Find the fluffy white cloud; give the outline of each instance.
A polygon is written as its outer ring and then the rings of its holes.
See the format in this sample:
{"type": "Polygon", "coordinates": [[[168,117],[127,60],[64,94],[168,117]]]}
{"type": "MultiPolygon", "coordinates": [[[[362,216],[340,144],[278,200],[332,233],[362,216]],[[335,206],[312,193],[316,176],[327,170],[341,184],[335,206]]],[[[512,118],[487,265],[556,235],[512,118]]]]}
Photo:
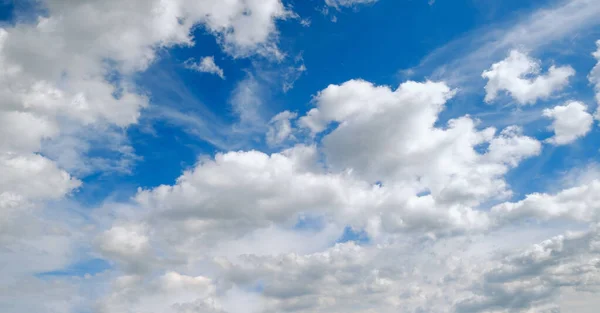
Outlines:
{"type": "MultiPolygon", "coordinates": [[[[443,262],[437,260],[421,258],[418,253],[414,254],[398,245],[373,247],[362,247],[352,243],[343,243],[319,253],[300,255],[292,253],[275,256],[242,256],[234,263],[219,259],[225,279],[238,286],[248,289],[260,285],[264,312],[398,312],[451,312],[451,299],[459,293],[459,286],[465,286],[469,279],[444,287],[444,277],[454,271],[456,275],[467,269],[467,264],[458,258],[459,253],[443,262]]],[[[425,253],[434,253],[434,249],[426,249],[425,253]]],[[[447,252],[437,251],[442,256],[447,252]]]]}
{"type": "Polygon", "coordinates": [[[581,137],[585,136],[591,129],[593,124],[593,116],[587,112],[587,106],[580,102],[572,101],[562,106],[557,106],[553,108],[544,110],[543,114],[545,117],[553,119],[551,127],[555,134],[552,138],[547,139],[547,142],[557,145],[562,145],[570,143],[581,137]]]}
{"type": "MultiPolygon", "coordinates": [[[[45,208],[45,201],[59,201],[82,185],[72,174],[75,156],[61,154],[59,150],[86,151],[89,137],[80,134],[94,131],[120,148],[127,144],[112,131],[136,123],[148,99],[137,91],[131,78],[154,62],[157,49],[194,43],[189,31],[198,24],[217,37],[224,50],[235,58],[255,54],[278,56],[276,21],[294,16],[279,0],[71,1],[50,0],[43,2],[48,15],[29,24],[18,24],[0,31],[0,84],[0,190],[0,311],[33,312],[229,313],[304,312],[450,312],[539,311],[556,309],[551,299],[569,288],[580,291],[598,291],[598,231],[555,238],[516,255],[513,250],[534,240],[525,229],[516,230],[519,240],[507,242],[505,235],[494,237],[506,224],[525,219],[569,219],[584,223],[597,221],[596,180],[555,194],[532,194],[522,201],[497,205],[489,212],[487,205],[512,194],[504,176],[524,159],[540,153],[541,144],[518,127],[483,128],[469,115],[440,122],[438,117],[454,93],[445,83],[407,82],[394,89],[356,80],[325,88],[313,99],[314,108],[301,118],[287,110],[275,116],[265,129],[260,90],[252,76],[240,83],[232,101],[240,119],[238,132],[255,127],[265,130],[268,143],[275,147],[291,139],[305,144],[271,154],[255,151],[230,151],[203,158],[171,184],[139,190],[131,202],[105,206],[84,219],[69,214],[73,204],[58,202],[70,210],[45,208]],[[38,279],[31,274],[68,268],[81,253],[107,259],[115,268],[96,276],[38,279]],[[347,227],[367,238],[367,243],[337,243],[347,227]],[[510,256],[503,259],[492,253],[496,244],[505,245],[510,256]],[[93,282],[94,292],[82,288],[83,281],[93,282]]],[[[572,74],[570,68],[551,68],[550,73],[531,80],[522,77],[533,72],[530,58],[521,64],[495,64],[496,82],[517,78],[517,84],[498,85],[526,103],[551,95],[572,74]]],[[[197,68],[225,77],[213,58],[204,58],[197,68]]],[[[336,9],[375,1],[326,1],[336,9]]],[[[557,122],[565,117],[555,108],[550,111],[557,122]]],[[[298,63],[295,71],[302,73],[306,68],[298,63]]]]}
{"type": "MultiPolygon", "coordinates": [[[[138,193],[136,200],[148,215],[143,221],[161,220],[152,224],[172,246],[189,247],[210,246],[220,241],[239,237],[276,224],[293,225],[300,215],[322,216],[342,226],[348,224],[365,229],[374,237],[388,233],[429,230],[433,235],[487,229],[489,222],[486,214],[472,208],[483,201],[509,195],[510,191],[502,176],[523,159],[539,152],[540,142],[522,135],[518,127],[509,127],[496,136],[494,129],[476,130],[475,122],[467,117],[450,121],[447,129],[434,128],[434,123],[446,100],[453,93],[446,85],[437,83],[405,83],[395,92],[386,87],[376,87],[364,81],[351,81],[339,86],[330,86],[316,97],[317,107],[299,121],[316,132],[323,131],[333,120],[341,125],[324,136],[323,142],[328,166],[320,165],[317,147],[300,145],[288,150],[270,155],[255,151],[217,154],[214,159],[206,159],[180,177],[174,186],[165,185],[138,193]],[[482,152],[477,152],[476,147],[485,143],[489,146],[482,152]]],[[[287,137],[291,131],[291,114],[285,112],[279,115],[284,121],[270,132],[273,139],[287,137]]]]}
{"type": "Polygon", "coordinates": [[[533,59],[524,53],[517,50],[512,50],[507,58],[497,63],[493,64],[489,70],[483,72],[482,77],[488,80],[487,84],[485,87],[486,93],[485,102],[493,102],[501,91],[505,91],[512,96],[520,105],[533,104],[540,99],[545,99],[567,86],[569,78],[575,74],[574,69],[569,66],[562,66],[558,67],[554,65],[550,67],[547,73],[542,75],[539,61],[533,59]]]}
{"type": "Polygon", "coordinates": [[[215,288],[212,281],[208,278],[200,276],[189,276],[174,272],[168,272],[156,278],[145,278],[141,276],[130,275],[116,278],[113,284],[111,293],[99,303],[97,312],[104,313],[120,312],[127,313],[150,313],[154,312],[177,313],[190,313],[195,312],[218,313],[223,312],[212,297],[215,293],[215,288]]]}
{"type": "Polygon", "coordinates": [[[30,200],[41,200],[58,199],[75,188],[79,186],[81,182],[73,178],[66,172],[57,168],[53,162],[41,156],[33,154],[29,155],[17,155],[5,154],[0,156],[0,170],[3,174],[0,178],[0,194],[12,194],[30,200]]]}
{"type": "MultiPolygon", "coordinates": [[[[177,45],[193,45],[191,30],[198,25],[217,37],[224,50],[235,58],[258,54],[270,57],[281,57],[277,44],[276,21],[294,16],[279,0],[195,1],[132,0],[128,1],[65,1],[31,1],[43,15],[29,19],[15,18],[15,25],[3,24],[0,30],[0,141],[0,257],[3,261],[0,307],[12,312],[44,311],[65,313],[80,310],[71,304],[80,300],[72,290],[78,288],[68,282],[43,282],[32,275],[42,272],[64,269],[75,261],[79,250],[89,249],[89,239],[96,234],[81,224],[69,213],[75,204],[61,201],[82,184],[72,174],[87,174],[95,170],[127,170],[126,165],[85,157],[91,145],[99,143],[122,154],[133,160],[135,156],[123,137],[124,129],[138,120],[142,111],[148,104],[148,98],[136,88],[133,77],[148,67],[156,58],[156,51],[177,45]],[[28,298],[40,299],[40,303],[22,301],[28,298]],[[44,292],[55,287],[56,292],[44,292]]],[[[136,270],[135,258],[144,256],[143,233],[123,223],[102,234],[98,240],[99,250],[117,264],[132,271],[136,270]]],[[[180,308],[177,312],[197,311],[202,305],[180,308]]]]}
{"type": "MultiPolygon", "coordinates": [[[[81,2],[49,0],[38,3],[47,15],[39,17],[30,24],[20,23],[0,29],[0,65],[5,69],[0,75],[0,163],[4,174],[0,180],[0,193],[27,200],[59,199],[78,186],[79,182],[57,167],[54,162],[37,154],[43,148],[42,141],[51,141],[60,136],[60,146],[73,142],[80,142],[79,132],[94,124],[124,127],[137,122],[141,109],[148,105],[146,96],[137,92],[129,76],[146,68],[156,58],[156,49],[178,45],[189,45],[193,43],[190,32],[195,25],[202,24],[219,38],[226,50],[237,57],[254,53],[275,53],[277,34],[274,22],[292,15],[279,0],[261,1],[206,2],[186,1],[87,1],[81,2]],[[115,81],[108,79],[115,73],[122,78],[115,81]]],[[[51,149],[49,154],[67,168],[85,168],[64,163],[78,163],[87,149],[77,146],[70,149],[52,149],[57,144],[43,144],[51,149]]],[[[112,126],[101,126],[94,130],[110,129],[112,126]]]]}
{"type": "Polygon", "coordinates": [[[323,150],[331,167],[338,170],[350,169],[361,178],[373,183],[379,181],[385,184],[402,184],[429,193],[442,202],[475,204],[484,199],[507,194],[506,185],[500,177],[522,159],[540,153],[540,144],[537,140],[522,135],[517,127],[506,128],[497,137],[493,128],[478,130],[475,121],[468,116],[450,120],[445,129],[434,126],[447,100],[455,93],[444,84],[430,82],[422,83],[410,82],[404,83],[394,90],[384,86],[375,86],[367,82],[353,80],[340,85],[331,85],[315,97],[316,107],[298,122],[315,133],[322,133],[333,121],[339,125],[331,131],[323,133],[323,150]],[[488,143],[488,150],[481,154],[475,148],[488,143]]]}
{"type": "MultiPolygon", "coordinates": [[[[435,312],[443,313],[458,312],[538,312],[557,308],[559,296],[575,290],[578,295],[596,291],[600,285],[598,233],[595,228],[590,231],[577,234],[568,233],[537,244],[501,247],[500,242],[507,242],[502,238],[512,232],[507,232],[497,237],[448,238],[428,245],[421,242],[418,248],[414,246],[418,242],[398,242],[388,245],[358,246],[354,243],[339,244],[322,252],[302,255],[292,253],[273,256],[242,256],[234,262],[218,259],[225,280],[239,287],[251,290],[259,287],[264,312],[435,312]]],[[[531,241],[522,231],[518,231],[521,240],[531,241]]]]}
{"type": "Polygon", "coordinates": [[[596,180],[591,181],[559,192],[553,195],[544,193],[535,193],[527,195],[525,199],[518,202],[510,202],[499,204],[492,209],[493,213],[500,222],[504,223],[532,218],[543,220],[557,219],[560,218],[584,222],[592,222],[597,220],[600,212],[600,196],[597,194],[600,189],[600,182],[596,180]]]}
{"type": "Polygon", "coordinates": [[[185,66],[189,69],[195,70],[196,71],[208,73],[218,75],[221,79],[225,79],[224,72],[214,61],[214,56],[208,56],[201,59],[200,63],[194,62],[194,60],[190,59],[185,62],[185,66]]]}
{"type": "MultiPolygon", "coordinates": [[[[451,120],[446,129],[434,127],[437,116],[453,92],[442,83],[405,83],[394,92],[387,87],[376,87],[364,81],[351,81],[339,86],[331,86],[321,92],[315,99],[316,108],[297,122],[316,133],[323,133],[323,151],[327,159],[322,159],[317,145],[301,145],[270,155],[256,151],[221,152],[213,158],[204,158],[194,167],[184,172],[174,184],[138,191],[132,206],[123,211],[116,210],[110,213],[118,218],[98,239],[97,248],[107,257],[116,260],[122,270],[140,274],[145,268],[181,270],[180,265],[206,264],[211,257],[222,255],[233,261],[238,254],[259,254],[268,258],[283,252],[318,253],[340,237],[348,224],[358,231],[364,230],[372,242],[383,242],[400,234],[432,238],[486,231],[491,224],[487,212],[478,210],[476,206],[485,201],[508,195],[510,191],[503,178],[506,172],[519,164],[522,159],[537,154],[541,144],[534,139],[523,135],[518,127],[508,127],[497,134],[493,128],[477,130],[475,121],[467,117],[451,120]],[[296,223],[305,216],[318,221],[314,231],[295,230],[296,223]],[[307,242],[289,247],[273,237],[307,242]],[[347,150],[333,144],[340,140],[353,143],[347,150]],[[332,123],[338,123],[331,132],[324,132],[332,123]],[[348,157],[348,164],[342,157],[345,153],[348,157]],[[387,165],[381,168],[377,167],[379,162],[387,165]]],[[[270,135],[274,138],[287,138],[292,131],[301,134],[302,130],[292,128],[293,113],[284,112],[276,118],[270,135]]],[[[271,310],[290,309],[296,304],[276,300],[271,310]]],[[[307,299],[313,308],[316,298],[307,299]]],[[[332,295],[322,301],[331,301],[332,295]]],[[[374,281],[383,282],[373,275],[374,281]]]]}

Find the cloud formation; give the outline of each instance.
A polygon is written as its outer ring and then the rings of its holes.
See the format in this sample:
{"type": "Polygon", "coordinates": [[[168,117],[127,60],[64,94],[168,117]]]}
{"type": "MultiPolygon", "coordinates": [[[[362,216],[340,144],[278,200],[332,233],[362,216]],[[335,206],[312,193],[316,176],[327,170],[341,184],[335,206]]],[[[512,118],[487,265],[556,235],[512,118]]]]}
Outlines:
{"type": "Polygon", "coordinates": [[[192,59],[188,59],[184,64],[186,68],[200,72],[208,73],[213,74],[218,76],[222,79],[225,79],[224,71],[216,64],[214,60],[214,56],[206,56],[208,57],[203,57],[199,63],[196,62],[192,59]]]}
{"type": "MultiPolygon", "coordinates": [[[[97,144],[129,160],[137,158],[128,141],[128,129],[140,121],[151,104],[152,91],[142,92],[135,78],[156,63],[161,50],[195,45],[192,31],[198,27],[213,37],[232,63],[280,62],[286,53],[279,50],[279,22],[298,17],[281,0],[69,1],[49,0],[39,3],[44,15],[28,22],[18,21],[0,30],[0,186],[0,311],[20,312],[167,313],[262,313],[279,312],[376,313],[561,312],[557,299],[570,293],[586,295],[600,292],[599,182],[594,175],[576,175],[568,188],[528,193],[512,186],[524,163],[529,167],[543,151],[542,139],[529,125],[489,126],[471,115],[446,108],[460,106],[455,97],[462,87],[443,80],[406,81],[392,87],[356,78],[316,88],[305,108],[278,108],[273,118],[266,118],[268,87],[250,71],[243,80],[232,83],[233,131],[250,137],[254,148],[218,151],[198,157],[196,162],[160,185],[144,185],[125,197],[109,198],[91,206],[72,196],[88,182],[86,175],[119,167],[87,155],[97,144]],[[85,264],[92,259],[107,263],[104,269],[90,269],[85,264]],[[578,232],[564,232],[573,226],[578,232]]],[[[565,89],[575,72],[571,66],[552,66],[544,73],[539,62],[514,49],[506,59],[495,62],[482,76],[487,79],[485,102],[495,102],[504,91],[520,105],[534,104],[565,89]]],[[[593,128],[593,119],[584,103],[573,101],[544,110],[542,115],[552,120],[550,144],[564,145],[585,137],[593,128]]],[[[307,69],[299,56],[291,67],[285,66],[276,89],[288,90],[307,69]]],[[[184,63],[191,69],[226,77],[212,56],[184,63]]],[[[593,1],[576,0],[564,5],[567,17],[591,14],[572,7],[597,8],[593,1]]],[[[326,4],[336,9],[377,2],[373,0],[326,0],[326,4]]],[[[544,23],[559,13],[553,10],[535,13],[544,23]]],[[[597,65],[587,78],[598,89],[597,65]]],[[[548,30],[541,28],[529,38],[541,38],[548,30]]],[[[534,20],[525,29],[538,29],[534,20]]],[[[176,115],[166,108],[160,113],[176,115]]]]}
{"type": "Polygon", "coordinates": [[[557,106],[553,108],[544,110],[542,115],[553,120],[551,127],[555,134],[552,138],[547,139],[547,142],[557,145],[562,145],[570,143],[574,141],[578,138],[586,135],[591,130],[593,122],[593,116],[587,112],[587,106],[580,102],[572,101],[562,106],[557,106]]]}
{"type": "Polygon", "coordinates": [[[483,72],[482,77],[488,80],[487,84],[485,87],[486,93],[485,102],[492,102],[497,98],[500,91],[505,91],[520,105],[533,104],[540,99],[546,99],[556,92],[561,90],[567,86],[569,78],[573,76],[576,72],[569,66],[562,66],[558,67],[554,65],[550,67],[547,73],[542,74],[539,62],[531,58],[527,55],[517,50],[512,50],[506,59],[497,63],[493,64],[489,70],[483,72]]]}

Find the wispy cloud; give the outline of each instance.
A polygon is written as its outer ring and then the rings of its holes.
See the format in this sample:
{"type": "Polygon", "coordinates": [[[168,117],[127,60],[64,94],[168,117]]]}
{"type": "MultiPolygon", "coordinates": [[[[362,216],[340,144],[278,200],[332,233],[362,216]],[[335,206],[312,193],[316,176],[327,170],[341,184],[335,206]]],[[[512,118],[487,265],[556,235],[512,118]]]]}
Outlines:
{"type": "Polygon", "coordinates": [[[192,59],[186,60],[184,64],[186,68],[196,71],[201,72],[213,74],[218,76],[222,79],[225,79],[224,70],[216,64],[213,56],[207,56],[202,58],[200,62],[197,62],[192,59]]]}
{"type": "Polygon", "coordinates": [[[569,1],[561,1],[551,7],[541,8],[529,15],[497,25],[477,30],[434,51],[429,55],[416,67],[411,70],[418,75],[427,75],[432,72],[431,79],[442,79],[453,85],[469,88],[467,82],[481,80],[480,74],[493,63],[498,60],[504,58],[510,49],[517,48],[526,51],[534,51],[573,36],[578,33],[600,24],[600,2],[595,0],[573,0],[569,1]]]}

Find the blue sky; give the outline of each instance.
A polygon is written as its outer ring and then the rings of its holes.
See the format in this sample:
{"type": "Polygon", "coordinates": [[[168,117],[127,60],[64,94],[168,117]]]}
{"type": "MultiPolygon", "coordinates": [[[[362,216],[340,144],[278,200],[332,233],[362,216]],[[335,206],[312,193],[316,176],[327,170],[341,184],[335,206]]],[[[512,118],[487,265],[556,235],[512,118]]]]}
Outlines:
{"type": "Polygon", "coordinates": [[[507,1],[451,0],[206,0],[10,1],[0,1],[0,86],[0,261],[0,311],[77,313],[306,312],[592,312],[600,286],[598,178],[600,79],[600,5],[592,0],[507,1]]]}

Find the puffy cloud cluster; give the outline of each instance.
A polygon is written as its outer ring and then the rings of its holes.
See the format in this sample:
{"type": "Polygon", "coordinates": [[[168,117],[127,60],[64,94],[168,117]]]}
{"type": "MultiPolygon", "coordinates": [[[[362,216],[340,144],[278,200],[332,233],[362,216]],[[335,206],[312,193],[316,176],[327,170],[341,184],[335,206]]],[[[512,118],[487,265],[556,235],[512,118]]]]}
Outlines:
{"type": "MultiPolygon", "coordinates": [[[[0,310],[19,312],[241,313],[254,312],[556,312],[555,297],[565,290],[598,291],[599,245],[597,228],[582,234],[557,237],[517,253],[536,239],[525,230],[518,230],[519,241],[508,241],[493,234],[518,221],[565,219],[585,224],[598,222],[597,180],[593,180],[554,194],[530,194],[520,201],[498,203],[513,195],[505,176],[525,159],[540,154],[541,144],[516,125],[500,129],[480,126],[479,121],[467,115],[441,121],[440,114],[456,92],[443,82],[406,82],[394,89],[357,79],[326,87],[314,97],[312,109],[302,116],[288,111],[279,113],[265,126],[267,143],[273,148],[295,142],[293,147],[269,154],[255,150],[221,152],[212,157],[203,157],[173,183],[138,190],[130,202],[105,204],[83,221],[62,210],[49,219],[43,208],[48,201],[67,206],[63,199],[82,184],[69,173],[73,157],[60,152],[80,141],[81,131],[122,129],[136,122],[148,101],[130,79],[155,61],[157,49],[194,44],[190,32],[198,25],[216,36],[224,51],[237,58],[254,54],[278,57],[276,21],[294,16],[280,0],[70,1],[48,0],[41,3],[48,14],[29,24],[18,24],[0,30],[0,100],[0,275],[0,310]],[[104,258],[112,267],[105,273],[77,278],[41,278],[44,273],[70,266],[80,254],[104,258]],[[80,290],[95,284],[91,297],[80,290]],[[491,247],[504,244],[500,258],[491,247]]],[[[532,103],[562,89],[574,72],[570,67],[551,67],[547,74],[539,74],[539,63],[515,51],[483,74],[488,80],[486,101],[493,101],[500,91],[507,91],[521,104],[532,103]]],[[[582,104],[575,102],[544,111],[553,120],[554,144],[568,143],[590,131],[591,118],[582,104]]],[[[261,100],[251,76],[239,84],[232,101],[240,116],[240,129],[259,125],[261,100]]],[[[211,56],[188,64],[191,68],[225,77],[211,56]]],[[[333,8],[347,7],[376,1],[325,0],[333,8]]]]}
{"type": "Polygon", "coordinates": [[[595,222],[599,220],[600,206],[600,196],[598,196],[598,190],[600,190],[600,183],[597,179],[592,181],[570,188],[561,191],[553,195],[544,193],[535,193],[527,195],[525,199],[517,202],[506,202],[493,207],[492,211],[499,219],[507,221],[516,221],[531,218],[542,220],[559,219],[559,218],[584,222],[595,222]]]}
{"type": "Polygon", "coordinates": [[[490,102],[495,101],[501,91],[506,91],[519,105],[533,104],[540,99],[545,99],[567,86],[569,80],[575,73],[574,69],[569,66],[558,66],[552,65],[546,73],[542,75],[539,61],[532,59],[526,54],[517,50],[512,50],[506,59],[497,63],[493,64],[489,70],[483,72],[482,77],[489,81],[485,87],[486,93],[485,101],[490,102]]]}
{"type": "Polygon", "coordinates": [[[587,106],[580,102],[573,101],[561,106],[557,106],[553,108],[544,110],[543,114],[545,117],[553,119],[551,127],[555,134],[552,138],[547,139],[548,142],[557,145],[562,145],[570,143],[576,140],[577,138],[585,136],[591,129],[593,124],[593,116],[587,112],[587,106]]]}
{"type": "MultiPolygon", "coordinates": [[[[192,44],[191,28],[200,23],[219,37],[230,52],[239,55],[258,53],[267,47],[275,50],[276,30],[274,24],[276,19],[287,18],[290,14],[280,1],[237,1],[225,3],[219,1],[197,3],[193,1],[98,1],[70,2],[48,0],[40,4],[48,13],[46,17],[40,17],[32,24],[20,24],[0,30],[0,64],[5,69],[0,76],[2,102],[0,106],[0,156],[5,180],[21,190],[43,190],[55,187],[52,197],[57,198],[78,186],[78,182],[56,167],[53,162],[34,153],[40,152],[42,141],[58,137],[65,125],[103,123],[124,127],[136,122],[143,107],[147,106],[147,98],[138,92],[129,80],[128,75],[146,68],[154,59],[157,48],[192,44]],[[55,183],[41,188],[27,184],[38,184],[42,181],[55,183]],[[123,79],[111,80],[113,74],[121,75],[123,79]]],[[[6,188],[0,190],[4,197],[24,197],[28,196],[6,188]]]]}
{"type": "Polygon", "coordinates": [[[173,272],[168,272],[163,275],[153,278],[144,278],[143,276],[129,275],[117,277],[114,281],[112,292],[105,297],[99,304],[96,312],[103,313],[121,312],[126,313],[150,313],[154,312],[177,313],[190,313],[194,312],[219,313],[224,312],[213,298],[215,292],[214,286],[209,278],[198,276],[188,276],[173,272]]]}
{"type": "MultiPolygon", "coordinates": [[[[503,176],[523,159],[538,154],[541,146],[537,140],[523,135],[518,127],[508,127],[497,134],[493,128],[478,130],[475,121],[467,116],[450,121],[446,129],[434,127],[438,115],[453,91],[441,83],[404,83],[396,91],[361,81],[350,81],[338,86],[329,86],[315,98],[316,107],[296,122],[316,133],[324,132],[334,121],[338,126],[323,135],[322,147],[301,145],[270,155],[256,151],[219,153],[213,159],[205,158],[177,179],[177,183],[139,191],[134,200],[141,211],[137,218],[124,220],[151,229],[150,240],[163,249],[182,251],[198,251],[215,248],[224,242],[240,239],[276,226],[292,227],[304,216],[322,219],[325,224],[341,230],[347,225],[364,230],[374,239],[407,232],[428,233],[434,236],[485,230],[491,224],[486,212],[478,210],[477,205],[492,199],[501,199],[511,194],[503,176]],[[386,136],[378,136],[378,131],[384,131],[386,136]]],[[[294,115],[285,111],[275,118],[271,133],[274,143],[290,135],[294,115]]],[[[136,255],[125,239],[116,241],[122,248],[101,248],[105,253],[129,264],[136,264],[129,257],[150,259],[144,254],[136,255]]],[[[113,228],[102,238],[109,239],[114,234],[126,233],[113,228]]]]}
{"type": "MultiPolygon", "coordinates": [[[[435,126],[438,115],[454,92],[443,83],[404,83],[396,90],[362,81],[350,81],[340,85],[332,85],[320,92],[314,100],[315,108],[299,119],[293,113],[285,112],[274,118],[270,133],[274,142],[281,142],[293,133],[300,135],[303,131],[321,137],[321,147],[300,144],[278,153],[268,154],[256,151],[221,152],[213,158],[202,158],[196,166],[184,172],[174,184],[138,191],[131,209],[113,212],[117,217],[115,224],[98,237],[97,247],[104,256],[117,262],[121,270],[143,276],[159,270],[197,269],[217,257],[217,277],[224,275],[224,284],[243,290],[258,288],[259,292],[245,292],[260,298],[260,312],[301,311],[335,311],[370,312],[384,307],[416,312],[425,308],[448,308],[448,294],[444,297],[444,272],[435,273],[437,278],[421,281],[418,276],[435,267],[429,263],[427,268],[398,268],[381,260],[402,256],[384,248],[385,242],[406,234],[420,240],[487,231],[492,224],[487,212],[476,207],[487,200],[505,198],[511,191],[502,176],[524,159],[539,153],[541,145],[537,140],[523,135],[518,127],[509,127],[499,132],[492,128],[478,129],[476,121],[467,116],[449,121],[445,129],[435,126]],[[357,231],[364,230],[371,241],[384,244],[382,248],[358,246],[352,242],[326,248],[339,238],[347,224],[357,231]],[[292,248],[277,242],[276,237],[309,242],[292,248]],[[302,230],[297,224],[305,218],[313,219],[314,229],[302,230]],[[370,295],[368,301],[356,302],[364,294],[370,295]]],[[[450,265],[448,271],[467,271],[457,268],[458,264],[450,265]]]]}
{"type": "MultiPolygon", "coordinates": [[[[15,25],[4,24],[0,30],[0,133],[0,258],[18,266],[2,266],[0,273],[4,277],[0,290],[14,296],[9,311],[16,312],[38,311],[67,312],[73,309],[65,300],[48,300],[43,309],[31,305],[25,294],[17,296],[11,290],[20,283],[32,286],[31,291],[41,299],[52,293],[40,292],[54,284],[31,276],[37,273],[64,268],[74,261],[75,248],[85,232],[66,208],[70,205],[62,200],[81,186],[81,181],[72,175],[114,168],[109,161],[86,158],[92,139],[107,143],[108,147],[131,158],[133,153],[118,133],[139,119],[142,109],[149,105],[147,95],[140,92],[133,82],[133,75],[146,69],[156,58],[158,50],[178,45],[193,45],[192,28],[200,26],[216,36],[225,51],[235,57],[259,54],[278,58],[276,21],[294,16],[280,1],[185,1],[136,0],[130,1],[47,1],[31,1],[35,12],[44,13],[31,19],[16,18],[15,25]],[[63,209],[54,211],[49,202],[63,209]]],[[[130,246],[122,248],[109,245],[118,239],[129,238],[131,234],[117,229],[103,237],[105,251],[118,259],[130,246]]],[[[59,282],[57,290],[78,289],[67,283],[59,282]]],[[[89,245],[87,237],[82,244],[89,245]]],[[[5,296],[0,307],[4,307],[5,296]]]]}
{"type": "Polygon", "coordinates": [[[561,312],[559,304],[557,300],[562,290],[568,289],[586,293],[597,293],[600,286],[600,237],[596,227],[588,232],[562,235],[542,242],[520,253],[514,254],[505,258],[484,273],[481,280],[472,288],[472,295],[456,304],[456,312],[466,313],[477,312],[561,312]]]}
{"type": "Polygon", "coordinates": [[[429,192],[436,199],[446,203],[460,203],[475,204],[490,197],[506,195],[508,191],[501,178],[512,166],[516,166],[522,159],[539,153],[540,145],[537,140],[522,135],[518,127],[510,127],[497,134],[495,128],[477,129],[477,121],[465,116],[448,121],[446,128],[434,127],[446,101],[455,93],[443,83],[426,82],[422,83],[408,82],[401,85],[395,90],[382,86],[376,86],[364,81],[350,81],[340,85],[332,85],[319,93],[315,100],[317,106],[300,119],[300,124],[310,129],[314,133],[323,133],[332,122],[338,125],[331,131],[325,133],[322,141],[324,153],[331,167],[338,170],[351,169],[360,177],[370,182],[381,182],[385,184],[410,186],[421,192],[429,192]],[[487,145],[483,154],[476,148],[487,145]]]}

